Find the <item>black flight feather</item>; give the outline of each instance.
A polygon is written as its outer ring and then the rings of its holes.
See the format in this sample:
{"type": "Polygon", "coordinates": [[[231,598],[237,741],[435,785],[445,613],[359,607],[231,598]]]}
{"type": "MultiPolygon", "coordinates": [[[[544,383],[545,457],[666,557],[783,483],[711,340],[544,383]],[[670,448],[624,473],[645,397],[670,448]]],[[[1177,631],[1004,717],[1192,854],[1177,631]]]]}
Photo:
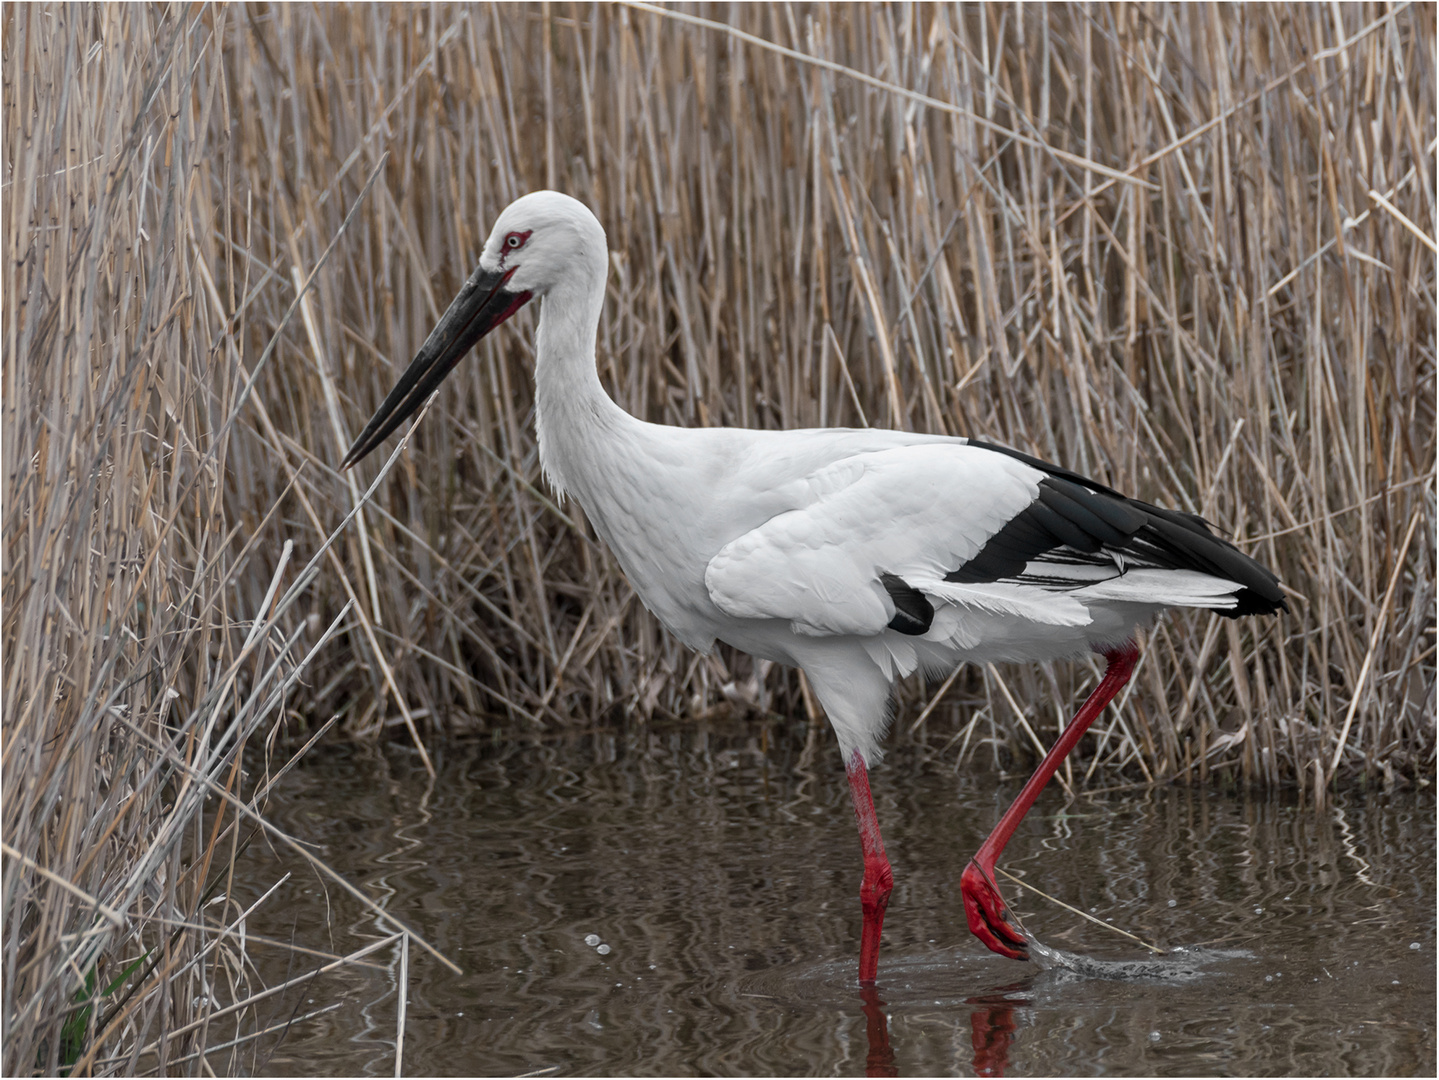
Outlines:
{"type": "MultiPolygon", "coordinates": [[[[1235,608],[1213,609],[1228,617],[1270,613],[1287,609],[1276,575],[1222,538],[1198,515],[1163,508],[1125,497],[1113,489],[1074,472],[1011,449],[970,439],[969,445],[1007,455],[1044,473],[1037,499],[990,538],[973,558],[945,575],[947,582],[978,583],[1023,577],[1038,584],[1040,580],[1023,572],[1030,562],[1089,563],[1100,550],[1121,555],[1134,564],[1159,568],[1193,570],[1240,584],[1235,608]]],[[[893,579],[919,598],[933,616],[927,600],[897,578],[893,579]]],[[[893,598],[896,591],[885,583],[893,598]]]]}

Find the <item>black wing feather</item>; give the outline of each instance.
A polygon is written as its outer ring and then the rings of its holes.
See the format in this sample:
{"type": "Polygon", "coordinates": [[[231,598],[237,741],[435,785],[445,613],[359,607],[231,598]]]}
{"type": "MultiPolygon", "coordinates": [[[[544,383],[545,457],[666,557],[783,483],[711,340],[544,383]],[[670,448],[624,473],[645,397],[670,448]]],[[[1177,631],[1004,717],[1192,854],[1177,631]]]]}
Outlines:
{"type": "Polygon", "coordinates": [[[896,613],[887,626],[901,633],[916,636],[922,635],[928,631],[934,616],[933,606],[921,591],[911,586],[896,574],[882,573],[879,579],[893,601],[896,613]]]}
{"type": "Polygon", "coordinates": [[[970,439],[969,445],[1007,455],[1043,472],[1038,498],[989,539],[974,558],[944,576],[949,582],[976,583],[1016,578],[1035,560],[1058,563],[1090,563],[1101,550],[1123,554],[1139,564],[1166,569],[1188,569],[1232,581],[1242,586],[1234,608],[1214,609],[1228,618],[1288,610],[1276,575],[1223,539],[1198,515],[1162,508],[1125,497],[1113,489],[1074,472],[1011,449],[970,439]]]}

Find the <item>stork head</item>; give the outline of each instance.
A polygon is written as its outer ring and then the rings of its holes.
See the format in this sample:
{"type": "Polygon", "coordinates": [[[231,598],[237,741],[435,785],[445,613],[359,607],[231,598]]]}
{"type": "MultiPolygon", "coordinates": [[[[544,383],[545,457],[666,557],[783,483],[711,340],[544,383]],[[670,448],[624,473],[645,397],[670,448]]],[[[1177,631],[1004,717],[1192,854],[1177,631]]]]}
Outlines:
{"type": "Polygon", "coordinates": [[[579,201],[555,191],[538,191],[517,199],[500,214],[487,240],[476,269],[428,337],[405,372],[348,451],[340,468],[352,467],[384,440],[433,393],[445,377],[479,340],[535,297],[543,297],[586,276],[575,272],[581,266],[604,277],[606,258],[605,233],[593,214],[579,201]]]}

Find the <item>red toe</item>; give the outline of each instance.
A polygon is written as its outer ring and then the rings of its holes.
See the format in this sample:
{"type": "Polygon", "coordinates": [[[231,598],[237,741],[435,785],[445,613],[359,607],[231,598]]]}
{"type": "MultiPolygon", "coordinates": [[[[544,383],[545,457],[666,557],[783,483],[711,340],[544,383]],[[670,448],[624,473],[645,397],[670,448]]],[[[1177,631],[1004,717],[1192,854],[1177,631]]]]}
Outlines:
{"type": "Polygon", "coordinates": [[[975,862],[971,861],[962,874],[961,889],[968,922],[970,929],[991,951],[1013,959],[1027,959],[1027,938],[1023,932],[1012,925],[1006,917],[1007,907],[987,876],[975,862]]]}

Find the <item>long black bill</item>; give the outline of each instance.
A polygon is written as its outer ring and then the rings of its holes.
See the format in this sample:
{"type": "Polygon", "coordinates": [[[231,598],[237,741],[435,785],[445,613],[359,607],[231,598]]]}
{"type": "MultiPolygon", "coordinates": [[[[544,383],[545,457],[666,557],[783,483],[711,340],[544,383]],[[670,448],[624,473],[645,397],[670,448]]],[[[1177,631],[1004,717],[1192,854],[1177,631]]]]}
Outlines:
{"type": "Polygon", "coordinates": [[[453,368],[477,342],[531,299],[531,292],[508,290],[505,285],[515,270],[489,271],[480,266],[466,283],[422,346],[412,362],[348,451],[339,468],[346,469],[365,457],[426,401],[453,368]]]}

